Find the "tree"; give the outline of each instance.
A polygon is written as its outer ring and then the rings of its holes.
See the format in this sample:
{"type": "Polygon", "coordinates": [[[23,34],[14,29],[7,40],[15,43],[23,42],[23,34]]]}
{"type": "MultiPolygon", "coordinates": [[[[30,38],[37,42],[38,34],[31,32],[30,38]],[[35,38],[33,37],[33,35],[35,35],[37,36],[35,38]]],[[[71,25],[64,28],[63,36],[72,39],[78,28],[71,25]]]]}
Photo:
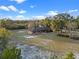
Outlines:
{"type": "Polygon", "coordinates": [[[67,27],[67,23],[72,20],[74,19],[72,18],[74,17],[70,16],[71,15],[66,13],[62,13],[54,16],[52,21],[51,24],[51,28],[55,30],[55,31],[63,29],[67,27]]]}
{"type": "Polygon", "coordinates": [[[67,30],[68,28],[71,32],[71,30],[76,30],[74,29],[78,28],[78,26],[76,22],[74,21],[68,21],[66,24],[67,30]]]}
{"type": "Polygon", "coordinates": [[[79,16],[74,20],[77,25],[77,26],[79,30],[79,16]]]}
{"type": "Polygon", "coordinates": [[[54,16],[54,19],[57,20],[68,20],[68,21],[72,19],[73,21],[73,16],[69,16],[71,15],[66,13],[60,13],[62,14],[58,14],[54,16]]]}
{"type": "Polygon", "coordinates": [[[51,28],[54,30],[52,31],[57,31],[59,28],[59,21],[57,20],[53,20],[51,23],[51,28]]]}
{"type": "Polygon", "coordinates": [[[5,29],[6,25],[6,20],[2,19],[1,21],[0,19],[0,27],[4,27],[5,29]]]}
{"type": "Polygon", "coordinates": [[[2,52],[1,57],[3,59],[21,59],[21,50],[20,49],[12,48],[10,49],[8,48],[6,49],[2,52]]]}
{"type": "Polygon", "coordinates": [[[51,29],[52,27],[53,31],[57,31],[64,28],[65,27],[65,23],[67,23],[63,20],[53,20],[51,23],[51,29]]]}
{"type": "Polygon", "coordinates": [[[46,18],[40,21],[40,23],[41,25],[46,26],[50,28],[51,23],[50,25],[51,21],[49,18],[46,18]]]}

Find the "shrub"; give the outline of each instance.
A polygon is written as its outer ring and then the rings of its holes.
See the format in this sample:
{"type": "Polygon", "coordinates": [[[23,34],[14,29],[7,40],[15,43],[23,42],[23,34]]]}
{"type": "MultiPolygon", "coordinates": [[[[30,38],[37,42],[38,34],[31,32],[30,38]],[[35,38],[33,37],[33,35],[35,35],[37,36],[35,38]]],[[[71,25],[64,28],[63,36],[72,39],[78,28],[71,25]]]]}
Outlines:
{"type": "Polygon", "coordinates": [[[74,54],[71,52],[69,52],[64,59],[75,59],[74,54]]]}
{"type": "Polygon", "coordinates": [[[1,55],[1,59],[21,59],[21,50],[19,49],[14,48],[10,49],[8,48],[4,50],[1,55]]]}

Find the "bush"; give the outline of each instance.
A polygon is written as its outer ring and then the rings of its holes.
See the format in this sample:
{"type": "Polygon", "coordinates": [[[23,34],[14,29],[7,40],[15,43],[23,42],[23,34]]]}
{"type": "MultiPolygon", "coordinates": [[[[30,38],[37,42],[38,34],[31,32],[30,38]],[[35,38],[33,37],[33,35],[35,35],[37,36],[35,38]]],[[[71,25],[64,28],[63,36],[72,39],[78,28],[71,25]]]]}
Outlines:
{"type": "Polygon", "coordinates": [[[19,49],[14,48],[10,49],[8,48],[4,50],[1,55],[1,59],[21,59],[21,50],[19,49]]]}
{"type": "Polygon", "coordinates": [[[0,28],[0,48],[1,50],[5,48],[6,48],[6,46],[8,42],[8,40],[9,40],[11,36],[11,32],[8,30],[4,28],[0,28]]]}
{"type": "Polygon", "coordinates": [[[5,28],[12,30],[17,29],[25,29],[26,28],[25,25],[15,24],[11,25],[10,25],[5,28]]]}
{"type": "Polygon", "coordinates": [[[75,59],[74,54],[71,52],[69,52],[64,59],[75,59]]]}

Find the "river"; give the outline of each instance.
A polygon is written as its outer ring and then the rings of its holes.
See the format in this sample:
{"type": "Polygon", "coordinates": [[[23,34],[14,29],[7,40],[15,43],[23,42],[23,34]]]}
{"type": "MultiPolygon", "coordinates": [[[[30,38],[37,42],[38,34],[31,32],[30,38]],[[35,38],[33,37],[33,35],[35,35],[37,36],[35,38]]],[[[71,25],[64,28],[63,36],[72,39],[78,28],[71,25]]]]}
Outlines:
{"type": "MultiPolygon", "coordinates": [[[[38,47],[37,46],[31,46],[31,45],[24,44],[20,42],[17,43],[18,40],[17,41],[14,40],[14,42],[16,42],[17,44],[16,45],[16,47],[21,49],[21,56],[22,56],[22,59],[50,59],[50,57],[53,57],[55,54],[55,53],[47,50],[45,50],[38,47]]],[[[16,36],[20,37],[18,39],[21,40],[21,41],[25,39],[29,40],[28,39],[31,39],[38,36],[27,35],[27,34],[25,34],[25,30],[18,30],[18,31],[16,31],[16,36]],[[22,38],[23,38],[23,39],[22,38]]],[[[75,53],[75,57],[76,57],[76,59],[79,59],[79,54],[78,53],[75,53]]],[[[60,56],[62,56],[62,54],[60,53],[59,54],[58,53],[56,54],[58,56],[58,59],[59,59],[60,56]],[[57,54],[58,54],[58,55],[57,54]],[[61,54],[61,55],[60,54],[61,54]]]]}
{"type": "Polygon", "coordinates": [[[48,51],[44,50],[43,50],[40,48],[35,46],[23,45],[16,45],[18,46],[16,47],[21,49],[21,53],[22,59],[48,59],[55,54],[52,53],[48,51]]]}

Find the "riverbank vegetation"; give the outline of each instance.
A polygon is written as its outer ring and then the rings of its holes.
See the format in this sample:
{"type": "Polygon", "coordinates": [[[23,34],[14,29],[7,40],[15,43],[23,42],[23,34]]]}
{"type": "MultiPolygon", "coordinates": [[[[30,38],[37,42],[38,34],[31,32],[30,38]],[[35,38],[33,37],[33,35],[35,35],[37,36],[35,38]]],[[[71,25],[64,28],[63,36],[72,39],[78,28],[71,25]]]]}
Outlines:
{"type": "Polygon", "coordinates": [[[9,41],[11,38],[11,32],[8,30],[4,28],[0,28],[0,59],[21,59],[20,55],[22,54],[19,52],[22,52],[18,49],[9,47],[8,49],[8,45],[7,47],[9,41]]]}
{"type": "MultiPolygon", "coordinates": [[[[0,48],[4,47],[1,51],[0,49],[1,54],[0,52],[0,59],[21,59],[22,58],[21,55],[21,50],[19,49],[14,48],[16,47],[10,48],[6,46],[8,42],[8,39],[10,39],[10,33],[12,33],[4,28],[2,28],[0,29],[0,33],[1,37],[0,35],[1,38],[6,38],[1,40],[0,38],[1,43],[2,41],[5,42],[6,42],[6,44],[2,43],[0,44],[5,46],[0,47],[0,48]]],[[[67,56],[66,56],[61,59],[75,59],[74,55],[72,54],[74,53],[68,53],[67,56]]],[[[40,41],[35,40],[37,45],[38,43],[39,45],[39,41],[42,45],[40,46],[45,45],[48,43],[50,42],[47,42],[46,44],[45,40],[42,41],[38,40],[40,41]]],[[[55,55],[53,55],[48,58],[50,59],[60,59],[55,55]]],[[[31,44],[33,42],[32,40],[31,44]]],[[[53,42],[52,41],[52,43],[53,43],[53,42]]],[[[50,48],[51,48],[51,47],[50,46],[50,48]]],[[[54,49],[54,48],[53,47],[53,49],[54,49]]]]}
{"type": "MultiPolygon", "coordinates": [[[[10,50],[10,47],[8,47],[8,41],[9,43],[11,38],[12,40],[16,41],[17,39],[17,41],[21,40],[24,45],[25,42],[25,44],[38,46],[39,47],[44,47],[42,48],[52,51],[50,50],[55,51],[59,51],[61,52],[66,51],[64,52],[70,51],[74,52],[73,50],[79,51],[79,47],[78,45],[79,41],[75,41],[75,40],[79,40],[79,17],[74,18],[76,17],[70,15],[66,13],[63,13],[56,15],[52,17],[53,16],[49,17],[44,18],[46,19],[37,20],[39,19],[31,20],[17,20],[5,19],[1,19],[0,22],[0,49],[1,55],[0,57],[3,59],[20,59],[21,57],[21,50],[18,49],[13,47],[10,50]],[[37,37],[33,39],[31,39],[25,40],[28,38],[24,38],[24,41],[22,37],[22,33],[21,31],[18,35],[16,30],[20,30],[23,29],[27,31],[23,33],[25,34],[23,35],[26,35],[26,32],[30,32],[29,31],[32,33],[30,35],[37,35],[37,37]],[[13,36],[12,36],[14,31],[16,31],[14,35],[15,38],[13,39],[13,36]],[[19,36],[19,40],[18,38],[19,36]]],[[[68,54],[65,58],[66,59],[75,59],[74,55],[72,54],[74,53],[72,53],[68,54]]],[[[54,57],[51,59],[55,59],[54,57]]],[[[29,35],[29,33],[28,34],[29,35]]]]}

